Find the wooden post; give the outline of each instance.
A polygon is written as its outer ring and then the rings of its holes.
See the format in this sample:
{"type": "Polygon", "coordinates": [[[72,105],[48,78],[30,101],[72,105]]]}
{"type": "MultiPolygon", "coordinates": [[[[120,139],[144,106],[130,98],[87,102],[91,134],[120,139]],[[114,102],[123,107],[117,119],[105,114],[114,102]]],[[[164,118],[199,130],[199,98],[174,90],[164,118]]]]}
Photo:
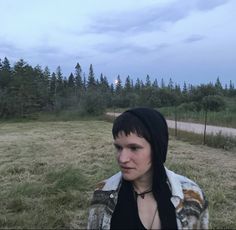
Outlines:
{"type": "Polygon", "coordinates": [[[175,137],[177,137],[177,109],[175,105],[175,137]]]}
{"type": "Polygon", "coordinates": [[[204,124],[204,132],[203,143],[205,146],[206,142],[206,132],[207,118],[207,107],[205,110],[205,117],[204,121],[205,119],[204,124]]]}

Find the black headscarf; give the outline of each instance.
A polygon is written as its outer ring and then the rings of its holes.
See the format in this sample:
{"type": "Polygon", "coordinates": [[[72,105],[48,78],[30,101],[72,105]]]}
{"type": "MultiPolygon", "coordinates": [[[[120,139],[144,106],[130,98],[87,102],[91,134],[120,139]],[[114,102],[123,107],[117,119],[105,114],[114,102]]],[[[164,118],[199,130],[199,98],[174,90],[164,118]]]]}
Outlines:
{"type": "Polygon", "coordinates": [[[141,121],[148,131],[150,135],[150,143],[152,150],[152,156],[153,178],[153,183],[152,187],[154,196],[158,204],[158,209],[161,221],[162,229],[177,229],[175,209],[170,199],[171,197],[171,192],[169,187],[167,183],[167,177],[166,172],[164,167],[164,163],[166,160],[167,151],[168,147],[168,127],[165,119],[161,113],[156,110],[149,108],[136,108],[125,111],[126,113],[130,113],[136,117],[141,121]]]}

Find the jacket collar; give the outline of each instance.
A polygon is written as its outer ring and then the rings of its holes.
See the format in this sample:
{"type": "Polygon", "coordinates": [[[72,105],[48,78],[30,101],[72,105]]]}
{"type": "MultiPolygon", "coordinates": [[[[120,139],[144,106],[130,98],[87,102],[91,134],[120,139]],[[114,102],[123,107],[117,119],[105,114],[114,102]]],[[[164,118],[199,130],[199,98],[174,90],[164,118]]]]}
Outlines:
{"type": "MultiPolygon", "coordinates": [[[[169,170],[165,167],[166,172],[168,180],[169,185],[171,190],[172,196],[171,200],[175,207],[177,207],[180,202],[184,197],[181,184],[179,180],[179,175],[175,174],[173,171],[169,170]]],[[[122,176],[121,172],[119,172],[117,173],[105,181],[105,184],[102,190],[105,191],[117,190],[119,187],[122,177],[122,176]]]]}
{"type": "Polygon", "coordinates": [[[184,196],[181,184],[177,174],[176,174],[172,171],[171,171],[166,168],[165,168],[168,180],[168,185],[169,183],[170,189],[172,194],[171,201],[175,208],[177,208],[181,201],[182,199],[183,201],[184,196]]]}
{"type": "Polygon", "coordinates": [[[105,184],[103,188],[101,189],[104,191],[117,190],[121,181],[122,177],[122,176],[121,172],[119,172],[117,173],[105,181],[105,184]]]}
{"type": "Polygon", "coordinates": [[[172,195],[172,196],[176,197],[180,197],[178,198],[183,199],[184,197],[184,196],[181,184],[178,177],[180,176],[176,174],[172,171],[171,171],[166,168],[165,168],[168,179],[169,182],[172,195]]]}

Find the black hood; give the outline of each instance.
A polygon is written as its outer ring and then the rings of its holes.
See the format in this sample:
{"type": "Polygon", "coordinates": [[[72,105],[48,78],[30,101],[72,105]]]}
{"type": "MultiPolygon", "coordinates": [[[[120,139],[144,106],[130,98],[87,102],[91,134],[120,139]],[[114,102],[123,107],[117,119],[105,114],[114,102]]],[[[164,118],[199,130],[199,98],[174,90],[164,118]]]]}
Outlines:
{"type": "Polygon", "coordinates": [[[153,194],[158,204],[158,208],[159,214],[161,221],[162,229],[177,229],[177,224],[176,220],[175,209],[171,201],[171,189],[167,183],[168,178],[167,177],[164,165],[166,159],[168,147],[168,138],[169,140],[168,131],[168,127],[165,119],[161,113],[156,110],[149,108],[136,108],[125,111],[128,113],[130,113],[137,117],[144,125],[147,129],[150,135],[150,143],[152,150],[152,163],[153,173],[152,186],[153,194]]]}
{"type": "Polygon", "coordinates": [[[134,108],[136,109],[132,109],[125,111],[131,113],[135,116],[138,117],[145,126],[147,129],[150,135],[151,139],[151,143],[150,143],[155,156],[154,157],[155,160],[160,160],[163,164],[166,160],[166,158],[168,147],[168,127],[165,119],[161,113],[160,113],[156,110],[148,108],[134,108]]]}

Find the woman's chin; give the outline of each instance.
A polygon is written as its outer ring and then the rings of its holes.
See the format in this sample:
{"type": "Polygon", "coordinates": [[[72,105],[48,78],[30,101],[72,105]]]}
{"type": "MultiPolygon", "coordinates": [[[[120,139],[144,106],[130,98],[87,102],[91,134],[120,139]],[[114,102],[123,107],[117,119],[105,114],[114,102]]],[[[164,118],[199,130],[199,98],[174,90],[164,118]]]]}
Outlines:
{"type": "Polygon", "coordinates": [[[124,179],[128,181],[133,181],[135,178],[135,176],[124,173],[122,173],[123,180],[124,179]]]}

